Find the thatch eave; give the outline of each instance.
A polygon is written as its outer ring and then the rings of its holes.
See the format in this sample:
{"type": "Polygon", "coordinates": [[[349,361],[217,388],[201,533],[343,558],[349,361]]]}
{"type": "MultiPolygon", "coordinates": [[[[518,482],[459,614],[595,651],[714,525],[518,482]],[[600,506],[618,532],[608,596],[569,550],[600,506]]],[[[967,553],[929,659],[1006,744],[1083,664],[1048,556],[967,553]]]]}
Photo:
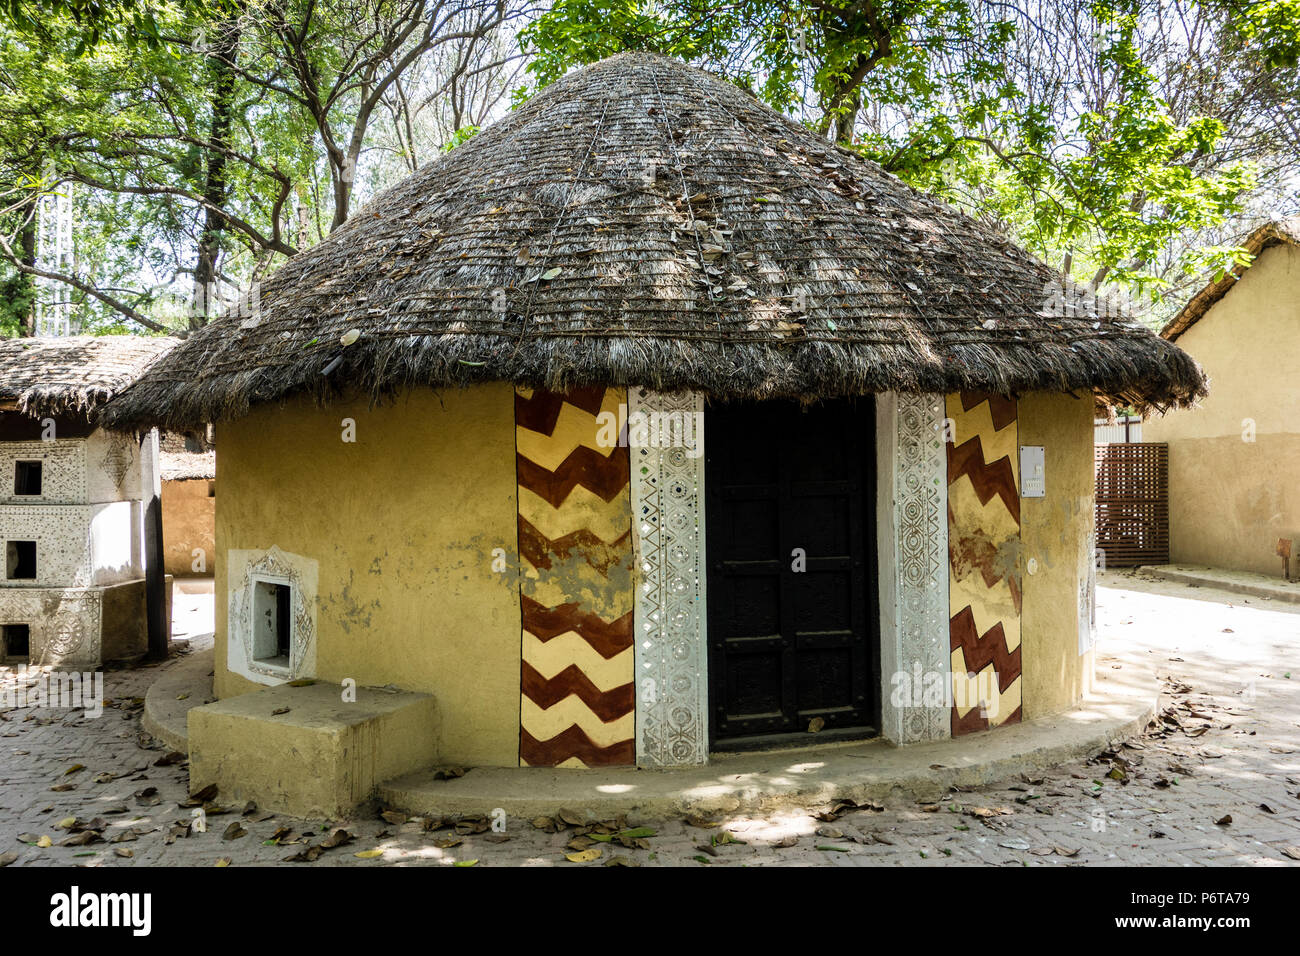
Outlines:
{"type": "Polygon", "coordinates": [[[154,362],[176,345],[176,339],[130,336],[69,336],[59,337],[16,338],[0,340],[0,409],[16,411],[31,417],[65,416],[93,419],[105,405],[127,387],[154,362]]]}

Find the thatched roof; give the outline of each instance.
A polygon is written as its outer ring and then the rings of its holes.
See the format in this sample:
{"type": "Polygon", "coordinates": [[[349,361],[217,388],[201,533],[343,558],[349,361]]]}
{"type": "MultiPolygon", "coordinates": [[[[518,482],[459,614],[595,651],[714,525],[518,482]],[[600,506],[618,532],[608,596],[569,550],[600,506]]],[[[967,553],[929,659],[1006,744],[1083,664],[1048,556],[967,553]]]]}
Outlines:
{"type": "Polygon", "coordinates": [[[381,195],[318,246],[298,255],[260,286],[260,314],[227,316],[198,331],[107,411],[107,422],[122,429],[155,423],[182,428],[243,415],[253,405],[305,392],[323,401],[342,391],[380,396],[406,386],[446,386],[501,379],[557,389],[597,384],[700,390],[721,396],[813,398],[888,390],[1094,390],[1120,403],[1162,406],[1189,402],[1205,387],[1194,361],[1135,322],[1043,315],[1058,274],[1000,236],[765,107],[736,87],[673,59],[625,53],[567,75],[501,121],[381,195]]]}
{"type": "Polygon", "coordinates": [[[170,481],[202,479],[211,479],[215,477],[215,452],[210,451],[201,453],[161,451],[159,457],[159,469],[161,481],[170,481]]]}
{"type": "Polygon", "coordinates": [[[177,344],[177,339],[114,335],[0,339],[0,407],[15,408],[31,416],[71,414],[88,417],[134,381],[150,364],[177,344]]]}
{"type": "Polygon", "coordinates": [[[1258,228],[1247,237],[1242,244],[1253,257],[1251,263],[1236,266],[1221,277],[1210,281],[1162,329],[1160,335],[1170,341],[1174,341],[1205,315],[1209,309],[1227,294],[1264,249],[1282,243],[1300,245],[1300,215],[1269,222],[1258,228]]]}

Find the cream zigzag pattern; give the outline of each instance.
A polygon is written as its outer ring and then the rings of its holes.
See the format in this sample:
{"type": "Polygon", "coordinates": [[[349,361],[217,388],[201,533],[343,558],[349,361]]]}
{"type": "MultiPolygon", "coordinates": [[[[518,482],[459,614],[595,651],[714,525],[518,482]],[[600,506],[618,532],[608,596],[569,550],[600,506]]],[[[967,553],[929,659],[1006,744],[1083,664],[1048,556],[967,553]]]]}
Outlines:
{"type": "Polygon", "coordinates": [[[1010,422],[1000,430],[995,430],[990,405],[986,400],[968,411],[963,409],[959,400],[948,403],[948,411],[954,422],[955,443],[959,445],[976,436],[980,437],[985,462],[993,462],[1004,456],[1008,457],[1016,480],[1016,487],[1020,488],[1018,437],[1018,422],[1010,422]]]}
{"type": "MultiPolygon", "coordinates": [[[[597,417],[567,402],[562,405],[552,435],[547,435],[520,426],[516,427],[516,448],[518,453],[549,471],[555,471],[578,446],[586,446],[607,457],[616,449],[599,444],[601,429],[597,417]]],[[[605,395],[601,412],[610,412],[618,416],[619,394],[616,390],[608,390],[605,395]]]]}
{"type": "Polygon", "coordinates": [[[577,696],[571,694],[548,709],[540,708],[525,696],[521,696],[521,723],[538,740],[548,740],[577,724],[597,746],[606,747],[632,738],[634,731],[634,711],[607,724],[601,721],[577,696]]]}
{"type": "MultiPolygon", "coordinates": [[[[960,717],[964,717],[975,707],[979,706],[979,689],[996,689],[998,685],[994,676],[994,666],[990,663],[973,681],[965,676],[963,656],[959,650],[951,653],[951,664],[953,676],[955,709],[960,717]]],[[[997,714],[989,717],[991,726],[1001,725],[1022,703],[1021,690],[1021,678],[1017,677],[1005,690],[999,692],[997,714]]]]}
{"type": "MultiPolygon", "coordinates": [[[[989,587],[978,569],[969,569],[965,577],[950,574],[950,614],[956,614],[969,606],[978,635],[984,635],[1000,623],[1008,652],[1014,652],[1021,644],[1021,622],[1012,591],[1012,583],[1006,576],[989,587]]],[[[971,476],[965,473],[949,485],[949,510],[959,524],[950,530],[950,541],[959,548],[967,542],[991,541],[1000,544],[1018,541],[1021,527],[1003,500],[996,496],[982,505],[971,476]]],[[[946,411],[953,420],[956,445],[961,445],[978,435],[983,461],[987,464],[1006,457],[1019,490],[1019,422],[1011,422],[995,430],[990,402],[983,401],[966,411],[958,394],[946,398],[946,411]]],[[[977,693],[981,678],[985,689],[998,687],[993,681],[994,665],[988,665],[976,681],[968,680],[964,653],[960,648],[950,651],[955,713],[961,719],[978,706],[977,693]]],[[[1001,725],[1022,705],[1020,675],[1003,691],[998,691],[997,713],[989,716],[989,726],[1001,725]]],[[[998,675],[1004,679],[1012,675],[998,675]]]]}
{"type": "Polygon", "coordinates": [[[978,634],[983,635],[1000,622],[1003,626],[1005,641],[1008,651],[1014,651],[1021,641],[1021,622],[1009,589],[1004,586],[993,588],[986,587],[980,575],[976,573],[959,580],[953,577],[950,582],[952,610],[959,611],[970,606],[978,634]]]}
{"type": "Polygon", "coordinates": [[[576,632],[570,631],[544,642],[525,630],[523,648],[523,659],[547,679],[551,679],[570,665],[576,665],[598,689],[607,691],[628,683],[632,677],[634,649],[630,647],[607,660],[596,651],[576,632]]]}
{"type": "Polygon", "coordinates": [[[614,542],[631,529],[631,518],[626,499],[621,495],[609,503],[579,484],[574,488],[560,508],[556,509],[538,495],[522,486],[518,488],[519,513],[542,534],[553,541],[580,530],[589,530],[608,545],[614,542]]]}

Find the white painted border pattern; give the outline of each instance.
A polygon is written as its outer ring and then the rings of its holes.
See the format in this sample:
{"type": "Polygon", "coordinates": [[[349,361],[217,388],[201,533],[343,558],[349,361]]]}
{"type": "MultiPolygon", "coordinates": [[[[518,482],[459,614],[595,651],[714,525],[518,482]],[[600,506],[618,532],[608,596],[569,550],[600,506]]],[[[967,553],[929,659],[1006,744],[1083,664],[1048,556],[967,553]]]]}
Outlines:
{"type": "Polygon", "coordinates": [[[901,705],[895,701],[896,675],[908,675],[904,687],[915,695],[927,687],[950,688],[948,551],[947,530],[947,460],[945,444],[943,395],[903,394],[890,392],[876,395],[877,447],[877,537],[881,615],[881,667],[882,735],[896,745],[947,738],[952,734],[948,702],[937,703],[915,698],[901,705]]]}
{"type": "MultiPolygon", "coordinates": [[[[700,427],[694,448],[631,447],[631,488],[638,589],[634,614],[634,644],[636,687],[636,762],[640,767],[680,767],[707,763],[708,754],[703,431],[700,427]]],[[[665,394],[638,388],[628,389],[628,414],[673,413],[703,416],[703,397],[699,393],[665,394]]]]}

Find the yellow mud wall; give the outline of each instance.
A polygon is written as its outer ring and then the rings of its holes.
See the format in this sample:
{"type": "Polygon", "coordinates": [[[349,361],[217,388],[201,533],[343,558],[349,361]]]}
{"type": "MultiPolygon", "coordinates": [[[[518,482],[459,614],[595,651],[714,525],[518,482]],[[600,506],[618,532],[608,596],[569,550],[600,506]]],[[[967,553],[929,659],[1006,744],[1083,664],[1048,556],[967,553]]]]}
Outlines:
{"type": "Polygon", "coordinates": [[[416,390],[373,410],[363,400],[319,409],[307,400],[258,408],[245,418],[219,425],[218,477],[221,490],[216,509],[216,695],[223,698],[260,688],[226,669],[228,550],[278,548],[319,562],[316,678],[337,683],[350,677],[363,687],[388,685],[432,694],[437,702],[442,763],[516,766],[519,746],[520,622],[513,387],[503,383],[439,392],[416,390]],[[343,418],[355,421],[355,442],[343,442],[343,418]]]}
{"type": "Polygon", "coordinates": [[[1091,689],[1095,652],[1079,653],[1080,614],[1086,612],[1088,595],[1080,590],[1088,586],[1094,526],[1093,398],[1036,392],[1023,396],[1019,403],[1019,444],[1045,447],[1045,497],[1021,499],[1021,555],[1023,591],[1021,625],[1024,719],[1037,719],[1069,708],[1091,689]]]}
{"type": "Polygon", "coordinates": [[[204,478],[165,481],[161,482],[161,501],[164,541],[164,572],[179,577],[210,574],[214,555],[214,512],[215,498],[209,495],[211,480],[204,478]],[[204,570],[195,570],[194,549],[202,549],[204,570]]]}
{"type": "Polygon", "coordinates": [[[1170,543],[1172,560],[1277,576],[1283,568],[1275,549],[1279,538],[1293,538],[1293,553],[1300,552],[1300,356],[1300,249],[1286,243],[1265,248],[1232,289],[1175,342],[1200,363],[1210,381],[1210,393],[1199,407],[1156,416],[1144,424],[1144,440],[1169,444],[1170,543]]]}

